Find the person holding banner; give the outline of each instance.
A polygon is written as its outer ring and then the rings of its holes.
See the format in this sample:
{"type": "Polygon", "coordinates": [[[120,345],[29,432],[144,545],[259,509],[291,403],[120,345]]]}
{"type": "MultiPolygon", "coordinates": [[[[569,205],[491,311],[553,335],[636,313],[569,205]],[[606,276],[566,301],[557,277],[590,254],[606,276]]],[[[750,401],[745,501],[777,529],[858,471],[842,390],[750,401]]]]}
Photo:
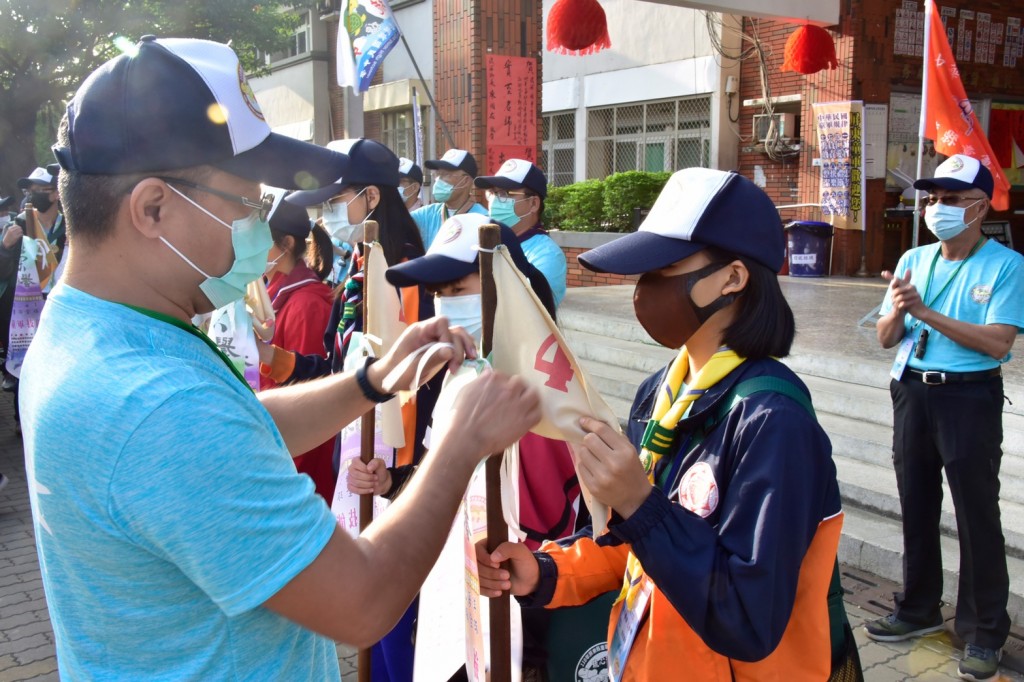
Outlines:
{"type": "MultiPolygon", "coordinates": [[[[582,485],[614,511],[608,532],[595,539],[588,533],[544,546],[536,554],[517,544],[503,543],[490,555],[478,545],[482,588],[489,597],[508,589],[526,605],[553,607],[579,605],[621,585],[609,622],[610,679],[654,682],[685,677],[702,680],[827,680],[833,664],[828,603],[843,515],[829,439],[815,419],[806,387],[778,358],[788,355],[795,332],[794,319],[777,281],[785,249],[775,206],[760,188],[736,173],[693,167],[672,175],[639,231],[580,255],[581,264],[594,271],[642,275],[633,294],[636,318],[657,343],[680,350],[678,358],[639,387],[625,436],[595,418],[580,420],[586,435],[574,454],[582,485]]],[[[842,631],[842,657],[851,657],[852,633],[842,631]]]]}
{"type": "Polygon", "coordinates": [[[890,376],[894,415],[894,464],[900,496],[904,536],[904,591],[896,596],[896,612],[865,625],[868,637],[880,641],[903,641],[943,629],[941,609],[943,586],[939,523],[943,471],[955,506],[960,550],[960,565],[955,630],[967,645],[958,670],[963,679],[990,679],[997,674],[1000,651],[1008,635],[1011,621],[1007,611],[1009,583],[999,505],[1003,394],[1001,364],[1008,361],[1015,339],[1024,328],[1024,257],[982,234],[981,225],[993,199],[995,183],[992,174],[979,160],[957,153],[938,166],[934,177],[917,179],[913,188],[929,192],[924,222],[940,242],[910,250],[901,257],[894,273],[883,273],[891,282],[880,311],[876,334],[883,348],[900,347],[890,376]]]}
{"type": "MultiPolygon", "coordinates": [[[[398,189],[400,180],[398,156],[380,142],[363,138],[329,142],[328,148],[346,154],[351,160],[345,174],[323,188],[292,193],[285,200],[300,207],[324,206],[323,225],[332,236],[356,245],[347,281],[335,290],[335,299],[324,335],[327,357],[290,352],[273,345],[260,348],[262,371],[277,383],[282,384],[328,375],[343,369],[353,333],[362,330],[362,250],[358,245],[363,237],[362,225],[371,218],[379,223],[379,237],[385,258],[389,265],[422,255],[424,251],[416,226],[405,207],[398,189]]],[[[418,462],[423,453],[422,439],[439,385],[439,379],[418,392],[416,399],[403,405],[403,419],[407,435],[406,444],[396,452],[396,461],[403,464],[418,462]]],[[[432,297],[419,287],[396,292],[401,298],[404,321],[408,323],[428,319],[434,315],[432,297]]]]}
{"type": "MultiPolygon", "coordinates": [[[[329,263],[333,256],[329,242],[324,245],[311,240],[311,221],[306,210],[283,200],[283,195],[278,200],[268,219],[273,239],[264,276],[268,279],[267,288],[274,314],[273,335],[270,342],[275,346],[302,354],[311,354],[326,358],[323,336],[329,320],[333,301],[330,288],[306,264],[307,253],[312,255],[311,260],[329,263]]],[[[336,477],[333,467],[334,437],[311,450],[293,457],[296,469],[312,478],[318,493],[329,503],[333,499],[336,477]]],[[[260,389],[265,390],[277,385],[270,377],[261,374],[260,389]]]]}
{"type": "Polygon", "coordinates": [[[441,158],[436,160],[427,160],[424,164],[426,168],[436,171],[437,176],[432,187],[432,194],[436,202],[413,211],[412,216],[419,229],[424,247],[429,248],[443,223],[452,216],[465,213],[489,214],[487,209],[475,201],[472,195],[474,178],[477,174],[477,164],[473,155],[467,151],[453,148],[447,150],[441,158]]]}
{"type": "Polygon", "coordinates": [[[423,171],[416,163],[406,157],[400,157],[400,164],[399,168],[400,178],[399,188],[406,206],[410,212],[417,210],[423,206],[421,191],[423,183],[423,171]]]}
{"type": "Polygon", "coordinates": [[[544,274],[550,285],[557,307],[566,294],[567,265],[564,252],[547,233],[542,224],[547,187],[546,175],[533,163],[520,159],[509,159],[500,167],[495,175],[477,177],[474,182],[475,186],[486,190],[490,216],[494,221],[511,227],[517,235],[528,260],[544,274]]]}
{"type": "MultiPolygon", "coordinates": [[[[479,343],[482,330],[481,281],[479,271],[479,229],[490,220],[478,214],[463,214],[447,219],[426,255],[389,267],[386,280],[398,287],[422,286],[435,296],[435,310],[453,325],[463,328],[479,343]]],[[[567,444],[528,432],[519,442],[519,485],[518,532],[527,547],[537,550],[544,541],[565,537],[577,531],[577,522],[588,518],[567,444]]],[[[348,487],[357,494],[371,493],[396,499],[416,470],[415,466],[389,467],[377,457],[368,464],[354,460],[349,469],[348,487]]],[[[528,261],[513,230],[501,225],[501,239],[516,265],[551,316],[555,317],[555,306],[549,285],[543,274],[528,261]]],[[[524,615],[524,665],[543,668],[547,655],[545,644],[547,625],[546,614],[534,612],[524,615]]],[[[406,636],[402,642],[387,642],[383,653],[392,660],[384,662],[390,671],[400,667],[402,661],[407,662],[408,674],[392,675],[393,680],[411,679],[414,637],[406,636]]]]}
{"type": "MultiPolygon", "coordinates": [[[[260,183],[287,188],[332,182],[346,172],[345,155],[272,133],[230,47],[209,41],[147,37],[88,76],[68,105],[54,151],[61,164],[60,193],[68,218],[69,257],[64,280],[53,290],[24,364],[21,389],[27,478],[44,589],[56,637],[58,672],[63,679],[166,679],[341,680],[334,639],[365,647],[389,629],[410,602],[439,553],[473,470],[485,456],[515,441],[539,419],[537,395],[519,379],[494,372],[471,383],[455,405],[456,424],[436,437],[435,454],[386,518],[355,541],[339,525],[309,479],[296,473],[289,452],[305,452],[390,396],[383,392],[384,379],[423,345],[445,344],[426,375],[476,355],[470,337],[439,320],[411,325],[386,355],[349,373],[255,394],[235,366],[189,320],[234,302],[264,272],[272,238],[267,218],[274,199],[260,195],[260,183]]],[[[393,378],[392,390],[414,390],[412,369],[393,378]]]]}

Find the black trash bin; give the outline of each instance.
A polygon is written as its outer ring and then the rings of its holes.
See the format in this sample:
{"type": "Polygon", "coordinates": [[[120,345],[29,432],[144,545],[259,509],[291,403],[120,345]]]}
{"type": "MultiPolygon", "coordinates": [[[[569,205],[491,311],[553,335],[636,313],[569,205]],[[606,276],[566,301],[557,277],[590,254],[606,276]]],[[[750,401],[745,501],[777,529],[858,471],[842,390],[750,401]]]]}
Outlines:
{"type": "Polygon", "coordinates": [[[815,221],[794,221],[786,225],[789,275],[796,277],[823,277],[829,274],[831,242],[833,234],[833,227],[827,223],[815,221]]]}

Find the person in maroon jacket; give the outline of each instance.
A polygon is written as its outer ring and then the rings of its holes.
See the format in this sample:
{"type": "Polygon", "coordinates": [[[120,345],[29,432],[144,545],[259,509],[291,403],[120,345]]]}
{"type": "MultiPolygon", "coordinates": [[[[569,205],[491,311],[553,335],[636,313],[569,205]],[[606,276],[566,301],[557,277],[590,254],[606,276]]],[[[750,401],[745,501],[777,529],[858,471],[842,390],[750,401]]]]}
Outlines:
{"type": "MultiPolygon", "coordinates": [[[[268,255],[267,290],[273,305],[275,320],[272,342],[275,346],[302,354],[326,357],[324,342],[324,330],[327,326],[333,300],[331,290],[307,264],[307,257],[313,262],[330,262],[329,239],[326,254],[321,240],[307,241],[311,234],[311,222],[306,209],[280,200],[269,218],[274,243],[268,255]]],[[[293,457],[297,470],[310,476],[314,482],[317,492],[330,504],[333,498],[336,479],[333,466],[333,438],[313,449],[293,457]]],[[[266,373],[261,373],[261,391],[278,385],[266,373]]]]}

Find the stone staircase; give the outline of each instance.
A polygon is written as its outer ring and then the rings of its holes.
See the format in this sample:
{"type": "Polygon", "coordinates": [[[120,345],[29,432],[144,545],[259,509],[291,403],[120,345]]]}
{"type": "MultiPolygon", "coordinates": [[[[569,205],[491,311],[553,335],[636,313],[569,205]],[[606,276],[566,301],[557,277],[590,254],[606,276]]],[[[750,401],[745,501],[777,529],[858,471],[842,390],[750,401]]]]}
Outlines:
{"type": "MultiPolygon", "coordinates": [[[[845,356],[819,342],[802,342],[800,333],[792,355],[785,361],[809,387],[820,422],[830,437],[846,514],[839,561],[898,583],[902,580],[902,536],[898,495],[891,462],[892,416],[888,376],[891,360],[881,353],[870,359],[845,356]]],[[[655,344],[632,317],[629,292],[618,286],[589,290],[574,289],[559,310],[559,324],[589,376],[622,421],[627,417],[637,385],[647,376],[667,364],[676,353],[655,344]]],[[[1014,375],[1006,377],[1006,394],[1015,402],[1004,409],[1004,453],[1001,469],[1001,508],[1011,581],[1009,611],[1015,625],[1024,625],[1024,383],[1014,375]]],[[[954,512],[948,490],[945,486],[941,525],[945,582],[944,599],[955,604],[959,558],[954,512]]]]}

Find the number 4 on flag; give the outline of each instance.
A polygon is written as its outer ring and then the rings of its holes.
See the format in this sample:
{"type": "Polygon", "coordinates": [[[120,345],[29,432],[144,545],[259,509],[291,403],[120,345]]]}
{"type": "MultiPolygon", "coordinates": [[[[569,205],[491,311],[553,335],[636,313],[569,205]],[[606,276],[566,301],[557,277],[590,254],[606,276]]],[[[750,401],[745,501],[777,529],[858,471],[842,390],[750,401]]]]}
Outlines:
{"type": "Polygon", "coordinates": [[[551,333],[541,345],[536,356],[534,369],[548,376],[545,386],[549,387],[564,393],[568,393],[568,384],[573,378],[575,373],[567,357],[557,342],[555,335],[551,333]],[[545,356],[552,347],[554,347],[553,358],[549,361],[545,356]]]}

